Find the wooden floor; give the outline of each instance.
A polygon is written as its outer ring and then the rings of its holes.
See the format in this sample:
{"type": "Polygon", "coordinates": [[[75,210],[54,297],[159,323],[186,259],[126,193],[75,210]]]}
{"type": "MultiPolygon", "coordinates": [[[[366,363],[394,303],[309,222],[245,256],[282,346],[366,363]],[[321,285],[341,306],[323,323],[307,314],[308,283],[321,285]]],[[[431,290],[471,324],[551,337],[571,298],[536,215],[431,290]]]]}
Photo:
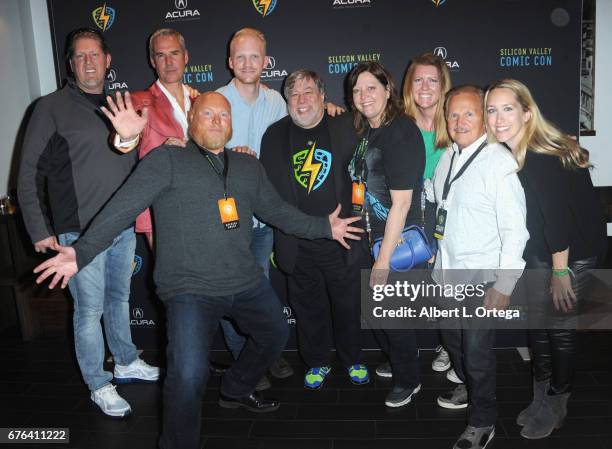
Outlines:
{"type": "MultiPolygon", "coordinates": [[[[211,378],[203,403],[203,440],[205,449],[261,448],[306,449],[450,449],[465,425],[465,412],[440,409],[435,402],[437,395],[451,387],[443,373],[434,373],[430,367],[434,351],[422,351],[420,357],[423,388],[411,405],[395,410],[385,407],[383,401],[391,385],[391,381],[375,378],[366,386],[354,386],[349,382],[344,370],[336,365],[321,391],[305,391],[302,385],[304,367],[295,352],[285,353],[297,373],[291,378],[275,381],[267,394],[282,401],[280,409],[274,413],[259,415],[240,410],[220,409],[216,403],[220,378],[211,378]]],[[[155,448],[159,432],[161,384],[136,384],[117,387],[132,406],[133,414],[125,420],[113,420],[103,415],[90,404],[88,391],[81,379],[69,339],[47,336],[25,344],[15,337],[4,337],[0,342],[0,427],[69,427],[72,441],[56,447],[123,449],[155,448]]],[[[580,334],[580,352],[574,392],[569,404],[569,414],[564,427],[545,440],[529,441],[521,438],[515,420],[516,415],[530,400],[530,369],[514,349],[497,349],[499,419],[496,425],[496,437],[488,448],[547,448],[612,449],[612,332],[580,334]]],[[[380,352],[372,351],[365,356],[372,374],[377,363],[382,360],[380,352]]],[[[142,358],[153,363],[157,362],[155,354],[144,353],[142,358]]],[[[20,443],[19,448],[33,447],[50,448],[52,444],[28,445],[20,443]]],[[[215,356],[222,359],[226,354],[220,353],[215,356]]]]}

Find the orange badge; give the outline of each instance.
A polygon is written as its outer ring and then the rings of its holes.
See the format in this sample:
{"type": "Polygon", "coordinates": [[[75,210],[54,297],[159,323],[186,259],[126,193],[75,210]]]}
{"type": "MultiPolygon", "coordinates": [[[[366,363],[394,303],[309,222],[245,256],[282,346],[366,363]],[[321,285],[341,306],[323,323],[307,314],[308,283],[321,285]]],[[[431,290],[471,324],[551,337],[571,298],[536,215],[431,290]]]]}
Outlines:
{"type": "Polygon", "coordinates": [[[352,182],[352,200],[353,210],[357,211],[361,211],[363,207],[364,201],[364,184],[360,182],[352,182]]]}
{"type": "Polygon", "coordinates": [[[221,221],[227,230],[234,229],[239,227],[239,218],[234,198],[230,197],[226,199],[222,199],[218,200],[218,204],[221,221]]]}

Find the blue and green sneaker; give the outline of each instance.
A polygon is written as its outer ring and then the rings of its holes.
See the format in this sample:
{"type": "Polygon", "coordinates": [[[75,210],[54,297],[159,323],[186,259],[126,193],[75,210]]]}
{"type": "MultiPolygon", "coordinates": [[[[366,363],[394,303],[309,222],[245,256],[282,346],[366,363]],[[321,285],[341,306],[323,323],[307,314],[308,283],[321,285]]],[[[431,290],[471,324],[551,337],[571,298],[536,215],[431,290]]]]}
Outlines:
{"type": "Polygon", "coordinates": [[[358,385],[367,384],[369,381],[369,374],[368,370],[366,366],[362,364],[354,364],[356,365],[351,365],[348,369],[349,376],[352,383],[358,385]]]}
{"type": "Polygon", "coordinates": [[[310,368],[306,373],[304,379],[304,384],[305,388],[312,389],[317,389],[321,388],[327,375],[331,372],[331,366],[324,366],[322,367],[310,368]]]}

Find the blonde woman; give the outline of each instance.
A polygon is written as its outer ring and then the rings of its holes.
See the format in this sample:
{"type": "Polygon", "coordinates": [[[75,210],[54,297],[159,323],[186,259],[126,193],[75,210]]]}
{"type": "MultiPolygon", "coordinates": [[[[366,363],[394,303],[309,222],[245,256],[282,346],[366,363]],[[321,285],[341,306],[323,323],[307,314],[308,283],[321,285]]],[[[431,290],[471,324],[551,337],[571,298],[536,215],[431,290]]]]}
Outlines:
{"type": "Polygon", "coordinates": [[[571,391],[576,345],[575,323],[577,303],[585,295],[589,277],[588,270],[596,266],[597,258],[605,247],[605,220],[590,177],[588,155],[575,141],[544,118],[527,87],[518,80],[506,79],[492,83],[486,94],[485,101],[489,138],[507,144],[519,164],[518,175],[525,192],[527,209],[527,226],[530,236],[524,255],[528,269],[550,269],[550,276],[529,276],[535,279],[535,285],[530,283],[530,316],[534,312],[540,317],[545,317],[548,329],[530,329],[530,343],[533,355],[534,397],[530,405],[518,415],[517,423],[523,427],[521,435],[529,439],[545,438],[562,425],[567,412],[566,405],[571,391]]]}

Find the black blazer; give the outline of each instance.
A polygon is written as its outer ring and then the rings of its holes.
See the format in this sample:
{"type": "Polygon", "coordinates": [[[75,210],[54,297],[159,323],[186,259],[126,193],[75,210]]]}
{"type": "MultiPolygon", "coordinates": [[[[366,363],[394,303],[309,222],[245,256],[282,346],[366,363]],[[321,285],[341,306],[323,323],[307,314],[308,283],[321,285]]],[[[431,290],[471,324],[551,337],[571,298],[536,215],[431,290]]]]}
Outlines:
{"type": "MultiPolygon", "coordinates": [[[[297,199],[292,176],[290,139],[289,135],[291,122],[291,118],[287,116],[268,127],[263,137],[260,152],[260,161],[265,168],[269,179],[284,200],[297,207],[297,199]]],[[[349,164],[358,141],[352,122],[352,116],[346,113],[338,117],[327,117],[333,161],[332,172],[336,194],[336,200],[342,207],[340,217],[351,217],[351,201],[352,187],[348,169],[349,164]]],[[[298,238],[274,228],[274,239],[275,259],[279,268],[284,272],[290,274],[294,269],[298,248],[298,238]]],[[[351,263],[359,257],[355,254],[347,254],[347,263],[351,263]]],[[[351,244],[352,249],[346,253],[355,253],[361,245],[351,244]]]]}

